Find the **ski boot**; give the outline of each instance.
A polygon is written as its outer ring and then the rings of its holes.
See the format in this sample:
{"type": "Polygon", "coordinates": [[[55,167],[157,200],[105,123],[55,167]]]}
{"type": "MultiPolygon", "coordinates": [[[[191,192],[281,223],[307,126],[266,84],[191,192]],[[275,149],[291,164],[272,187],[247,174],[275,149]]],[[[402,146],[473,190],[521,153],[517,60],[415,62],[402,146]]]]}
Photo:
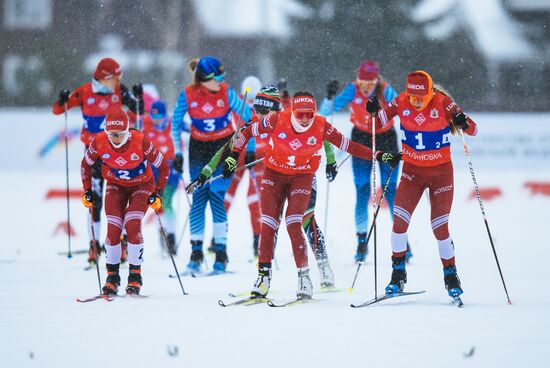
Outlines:
{"type": "Polygon", "coordinates": [[[107,264],[107,276],[105,284],[102,289],[102,295],[116,295],[118,291],[118,287],[120,286],[121,279],[119,273],[119,268],[120,264],[107,264]]]}
{"type": "Polygon", "coordinates": [[[139,294],[142,285],[141,266],[139,265],[134,265],[130,264],[129,268],[128,283],[126,287],[126,293],[129,294],[139,294]]]}
{"type": "Polygon", "coordinates": [[[207,249],[208,253],[215,253],[215,245],[216,245],[214,237],[213,239],[212,237],[210,245],[207,249]]]}
{"type": "Polygon", "coordinates": [[[355,263],[358,263],[365,260],[365,258],[368,253],[367,242],[366,244],[367,237],[367,233],[357,233],[358,242],[357,249],[356,253],[354,257],[355,263]]]}
{"type": "Polygon", "coordinates": [[[87,261],[91,264],[95,264],[101,252],[101,247],[98,240],[92,240],[91,239],[90,244],[88,259],[87,261]]]}
{"type": "Polygon", "coordinates": [[[200,272],[200,266],[204,259],[204,255],[202,249],[202,241],[191,241],[192,248],[192,252],[190,258],[190,260],[187,266],[188,271],[193,272],[200,272]]]}
{"type": "Polygon", "coordinates": [[[128,255],[127,251],[128,245],[128,238],[126,234],[123,234],[121,237],[121,263],[125,263],[127,260],[128,255]]]}
{"type": "Polygon", "coordinates": [[[215,261],[213,267],[213,271],[217,273],[223,273],[226,271],[226,267],[228,262],[228,258],[226,250],[226,244],[215,244],[214,247],[215,252],[216,256],[215,261]]]}
{"type": "Polygon", "coordinates": [[[333,288],[334,286],[334,274],[330,266],[328,259],[324,258],[326,259],[322,259],[317,262],[319,268],[320,278],[320,284],[321,288],[333,288]]]}
{"type": "Polygon", "coordinates": [[[175,256],[177,255],[177,251],[175,241],[175,235],[174,233],[170,233],[166,235],[166,238],[168,242],[167,247],[167,251],[171,253],[174,257],[175,256]]]}
{"type": "Polygon", "coordinates": [[[451,265],[453,266],[443,267],[444,279],[445,287],[448,292],[448,295],[453,298],[459,296],[464,292],[461,286],[460,280],[457,274],[456,265],[451,265]]]}
{"type": "Polygon", "coordinates": [[[258,250],[259,248],[259,235],[253,235],[253,253],[255,258],[257,258],[259,254],[258,250]]]}
{"type": "Polygon", "coordinates": [[[267,296],[270,286],[270,282],[272,273],[270,264],[260,264],[258,270],[258,277],[254,284],[253,288],[251,292],[251,297],[256,298],[263,298],[267,296]]]}
{"type": "Polygon", "coordinates": [[[402,292],[404,288],[404,285],[407,281],[407,275],[405,267],[405,256],[401,257],[392,257],[392,267],[393,269],[390,283],[385,287],[385,293],[388,295],[402,292]]]}
{"type": "Polygon", "coordinates": [[[406,259],[406,263],[409,263],[410,259],[413,255],[409,244],[407,241],[407,246],[405,258],[406,259]]]}
{"type": "Polygon", "coordinates": [[[313,285],[309,275],[309,268],[298,268],[298,289],[296,293],[298,299],[311,299],[313,292],[313,285]]]}

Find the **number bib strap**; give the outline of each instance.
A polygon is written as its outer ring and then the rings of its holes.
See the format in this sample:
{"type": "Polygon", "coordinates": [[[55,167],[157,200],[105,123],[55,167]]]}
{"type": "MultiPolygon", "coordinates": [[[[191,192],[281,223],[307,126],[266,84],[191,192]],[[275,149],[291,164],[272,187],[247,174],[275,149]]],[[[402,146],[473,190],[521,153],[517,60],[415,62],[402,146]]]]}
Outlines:
{"type": "Polygon", "coordinates": [[[142,175],[146,173],[147,164],[147,160],[144,160],[136,167],[132,169],[114,169],[110,167],[109,168],[112,174],[116,176],[118,178],[124,180],[130,180],[135,178],[140,175],[142,175]]]}

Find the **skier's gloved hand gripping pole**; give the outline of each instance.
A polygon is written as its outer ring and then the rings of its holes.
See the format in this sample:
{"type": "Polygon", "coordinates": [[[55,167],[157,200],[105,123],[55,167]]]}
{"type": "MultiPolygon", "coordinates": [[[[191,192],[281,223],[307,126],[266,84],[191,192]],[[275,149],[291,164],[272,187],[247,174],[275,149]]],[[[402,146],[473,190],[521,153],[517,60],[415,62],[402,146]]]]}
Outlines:
{"type": "Polygon", "coordinates": [[[457,113],[453,118],[453,123],[459,128],[458,132],[461,138],[463,145],[464,152],[466,157],[473,182],[477,197],[480,208],[486,228],[492,250],[503,286],[507,299],[508,304],[512,304],[507,289],[494,244],[488,223],[487,217],[484,208],[476,178],[471,160],[470,154],[464,137],[463,130],[468,128],[468,124],[463,113],[457,113]]]}

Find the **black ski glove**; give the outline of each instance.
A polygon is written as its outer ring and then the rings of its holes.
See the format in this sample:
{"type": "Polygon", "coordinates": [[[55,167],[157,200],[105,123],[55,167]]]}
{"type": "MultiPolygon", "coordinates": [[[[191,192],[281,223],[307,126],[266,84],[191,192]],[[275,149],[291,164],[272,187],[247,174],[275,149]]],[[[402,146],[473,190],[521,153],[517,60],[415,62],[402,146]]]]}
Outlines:
{"type": "Polygon", "coordinates": [[[397,153],[393,152],[386,152],[384,153],[380,151],[378,151],[376,157],[377,160],[384,163],[389,164],[392,168],[398,165],[402,157],[402,152],[397,153]]]}
{"type": "Polygon", "coordinates": [[[66,90],[61,90],[59,93],[59,97],[58,102],[59,106],[63,106],[69,100],[70,92],[69,90],[65,89],[66,90]]]}
{"type": "Polygon", "coordinates": [[[376,114],[380,109],[380,105],[377,97],[376,96],[371,99],[368,100],[366,104],[366,109],[372,116],[372,114],[376,114]]]}
{"type": "Polygon", "coordinates": [[[326,88],[327,97],[325,97],[329,100],[332,100],[337,93],[339,88],[339,83],[337,80],[333,80],[329,82],[326,88]]]}
{"type": "Polygon", "coordinates": [[[456,127],[462,129],[463,131],[469,128],[470,124],[468,123],[466,115],[462,112],[457,112],[452,116],[452,120],[456,127]]]}
{"type": "Polygon", "coordinates": [[[336,162],[334,162],[334,163],[326,165],[326,177],[328,181],[328,182],[332,182],[335,178],[336,177],[338,172],[338,168],[336,162]]]}
{"type": "Polygon", "coordinates": [[[136,98],[142,99],[143,97],[143,87],[142,83],[137,84],[133,85],[132,90],[133,93],[136,98]]]}
{"type": "Polygon", "coordinates": [[[180,175],[183,171],[183,156],[181,153],[177,153],[179,154],[176,154],[172,162],[172,166],[176,172],[180,173],[180,175]]]}
{"type": "Polygon", "coordinates": [[[288,88],[287,84],[287,80],[285,78],[281,78],[278,82],[278,86],[277,87],[281,96],[281,97],[285,97],[285,98],[289,96],[288,88]]]}
{"type": "Polygon", "coordinates": [[[199,189],[203,187],[205,183],[208,178],[204,175],[201,172],[198,177],[193,180],[186,188],[186,190],[188,194],[192,194],[196,189],[199,189]]]}
{"type": "Polygon", "coordinates": [[[228,178],[235,171],[237,167],[237,163],[238,153],[234,152],[233,151],[224,161],[222,167],[222,173],[224,178],[228,178]]]}

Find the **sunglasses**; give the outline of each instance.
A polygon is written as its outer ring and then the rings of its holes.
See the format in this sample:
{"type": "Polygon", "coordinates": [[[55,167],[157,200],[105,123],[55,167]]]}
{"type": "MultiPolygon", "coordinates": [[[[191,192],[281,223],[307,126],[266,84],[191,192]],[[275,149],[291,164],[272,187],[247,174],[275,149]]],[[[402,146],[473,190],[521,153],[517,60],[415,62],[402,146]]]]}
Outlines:
{"type": "Polygon", "coordinates": [[[425,103],[428,97],[429,96],[409,96],[409,100],[411,104],[413,104],[420,105],[425,103]]]}
{"type": "Polygon", "coordinates": [[[314,111],[293,111],[294,116],[299,120],[307,119],[311,119],[313,118],[315,114],[314,111]]]}
{"type": "Polygon", "coordinates": [[[357,79],[357,84],[358,82],[359,86],[364,87],[369,86],[376,85],[378,81],[377,79],[371,80],[363,80],[357,79]]]}
{"type": "Polygon", "coordinates": [[[225,72],[221,73],[223,74],[218,75],[214,75],[214,73],[212,73],[204,77],[204,81],[208,81],[213,79],[214,80],[219,83],[223,81],[225,77],[225,72]]]}

